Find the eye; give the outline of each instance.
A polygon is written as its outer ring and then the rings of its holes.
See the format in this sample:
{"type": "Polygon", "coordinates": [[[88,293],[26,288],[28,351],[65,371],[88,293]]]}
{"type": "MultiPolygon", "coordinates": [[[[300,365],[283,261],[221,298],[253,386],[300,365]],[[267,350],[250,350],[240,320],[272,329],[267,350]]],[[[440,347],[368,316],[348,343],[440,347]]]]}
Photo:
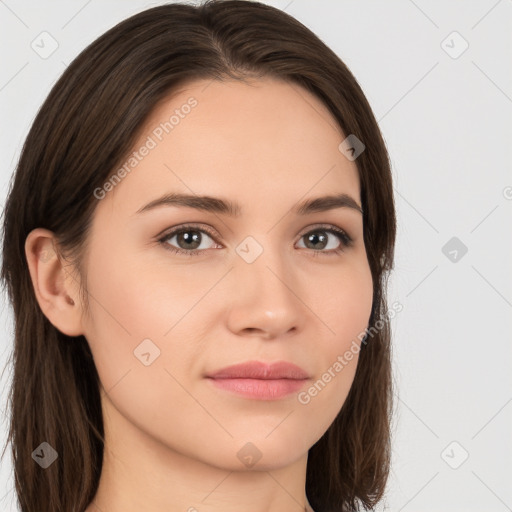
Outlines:
{"type": "Polygon", "coordinates": [[[158,240],[164,247],[166,249],[172,252],[187,255],[197,255],[210,247],[204,247],[204,234],[208,238],[213,239],[213,233],[211,233],[209,229],[203,228],[199,228],[196,226],[182,226],[171,231],[162,238],[158,240]],[[171,245],[170,242],[175,237],[178,247],[171,245]]]}
{"type": "MultiPolygon", "coordinates": [[[[208,245],[207,238],[216,242],[214,233],[208,228],[204,227],[200,228],[194,225],[184,225],[171,231],[158,240],[166,250],[169,250],[174,253],[190,256],[197,255],[213,247],[208,245]],[[170,242],[175,239],[174,245],[170,242]],[[206,248],[205,245],[205,235],[206,237],[206,248]]],[[[333,225],[322,225],[301,235],[300,240],[306,239],[306,244],[304,248],[312,250],[314,257],[322,253],[326,255],[335,255],[341,253],[347,248],[352,246],[353,240],[345,231],[333,225]],[[338,240],[338,246],[334,241],[338,240]],[[327,246],[330,250],[324,250],[327,246]],[[332,243],[329,239],[333,238],[332,243]],[[334,247],[328,247],[333,245],[334,242],[334,247]]]]}
{"type": "Polygon", "coordinates": [[[300,240],[306,239],[306,248],[313,250],[315,256],[319,253],[324,253],[327,255],[335,255],[341,253],[347,248],[352,246],[353,242],[352,238],[344,231],[337,227],[332,225],[322,225],[315,228],[302,235],[300,240]],[[333,239],[334,248],[330,242],[329,235],[333,235],[338,242],[337,246],[333,239]],[[322,250],[331,245],[330,250],[322,250]]]}

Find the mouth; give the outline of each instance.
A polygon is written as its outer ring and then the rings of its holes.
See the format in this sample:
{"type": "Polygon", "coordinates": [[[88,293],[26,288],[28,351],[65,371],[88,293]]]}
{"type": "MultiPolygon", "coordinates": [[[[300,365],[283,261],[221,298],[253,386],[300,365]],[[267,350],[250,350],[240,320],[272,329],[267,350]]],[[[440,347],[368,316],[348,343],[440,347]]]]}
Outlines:
{"type": "Polygon", "coordinates": [[[288,362],[282,361],[270,364],[257,361],[250,361],[244,363],[227,367],[205,377],[216,388],[234,394],[253,399],[264,400],[278,400],[301,389],[310,378],[306,371],[298,366],[288,362]]]}

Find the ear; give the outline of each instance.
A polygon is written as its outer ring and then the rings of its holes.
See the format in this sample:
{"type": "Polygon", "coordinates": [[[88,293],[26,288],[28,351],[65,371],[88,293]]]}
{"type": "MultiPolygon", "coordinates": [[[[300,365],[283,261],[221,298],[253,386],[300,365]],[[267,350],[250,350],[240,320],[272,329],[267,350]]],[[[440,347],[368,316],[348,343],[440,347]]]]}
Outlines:
{"type": "Polygon", "coordinates": [[[56,250],[57,245],[55,235],[51,231],[41,228],[36,228],[30,232],[25,241],[25,253],[36,298],[43,313],[58,330],[69,336],[78,336],[83,334],[82,325],[82,311],[78,293],[79,285],[77,278],[73,275],[70,264],[66,262],[56,250]]]}

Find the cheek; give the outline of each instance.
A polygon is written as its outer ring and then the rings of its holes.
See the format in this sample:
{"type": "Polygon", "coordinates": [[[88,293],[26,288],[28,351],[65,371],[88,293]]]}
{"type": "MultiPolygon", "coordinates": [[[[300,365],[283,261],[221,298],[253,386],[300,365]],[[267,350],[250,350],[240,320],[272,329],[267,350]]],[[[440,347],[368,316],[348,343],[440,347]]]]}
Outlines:
{"type": "Polygon", "coordinates": [[[208,300],[201,300],[220,277],[211,272],[205,274],[184,265],[172,271],[160,261],[150,266],[143,261],[130,260],[120,251],[114,251],[115,244],[111,244],[109,251],[91,253],[87,285],[91,307],[91,317],[86,327],[86,334],[102,384],[107,391],[115,385],[129,373],[129,380],[140,379],[141,387],[151,386],[155,389],[162,389],[162,380],[168,384],[169,378],[164,369],[176,370],[189,366],[199,348],[197,341],[203,338],[204,323],[200,315],[207,315],[212,307],[208,300]],[[178,351],[179,359],[174,356],[178,351]]]}
{"type": "Polygon", "coordinates": [[[86,334],[102,386],[107,393],[102,397],[114,425],[132,424],[142,431],[153,431],[155,437],[181,438],[182,422],[175,420],[176,411],[189,410],[192,402],[182,375],[187,375],[184,369],[191,367],[197,358],[197,344],[191,343],[197,335],[197,324],[191,324],[188,312],[197,300],[197,289],[175,284],[180,280],[165,282],[166,272],[152,268],[138,268],[121,260],[110,259],[88,275],[88,285],[91,296],[91,317],[86,334]]]}
{"type": "MultiPolygon", "coordinates": [[[[134,352],[143,340],[152,340],[155,346],[150,351],[153,358],[157,355],[161,345],[162,334],[169,329],[169,323],[162,311],[163,307],[159,302],[145,276],[118,253],[113,250],[108,250],[102,255],[91,253],[87,282],[91,314],[86,326],[86,337],[89,343],[102,384],[107,391],[119,382],[126,374],[143,365],[134,352]]],[[[151,348],[151,344],[146,343],[146,348],[151,348]]]]}
{"type": "Polygon", "coordinates": [[[368,326],[373,300],[373,282],[369,265],[362,260],[356,264],[344,267],[329,276],[323,276],[318,281],[322,285],[316,287],[310,286],[307,293],[308,297],[312,298],[313,308],[324,325],[326,334],[322,338],[326,344],[324,353],[332,355],[333,351],[337,352],[351,345],[351,340],[361,334],[368,326]]]}
{"type": "Polygon", "coordinates": [[[318,432],[321,436],[336,417],[344,403],[352,385],[357,367],[362,339],[368,326],[373,298],[373,284],[370,268],[366,265],[359,265],[341,272],[335,277],[323,280],[322,292],[310,293],[315,302],[316,309],[324,327],[323,331],[325,335],[318,337],[318,360],[322,362],[318,366],[318,373],[311,385],[298,395],[298,403],[307,409],[312,416],[323,419],[317,426],[318,432]]]}

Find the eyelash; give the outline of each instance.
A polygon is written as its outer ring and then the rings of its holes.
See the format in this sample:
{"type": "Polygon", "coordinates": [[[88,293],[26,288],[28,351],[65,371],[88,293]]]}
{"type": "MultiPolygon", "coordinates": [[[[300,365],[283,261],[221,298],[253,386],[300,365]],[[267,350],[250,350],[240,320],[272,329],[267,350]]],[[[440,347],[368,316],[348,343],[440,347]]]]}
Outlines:
{"type": "MultiPolygon", "coordinates": [[[[335,256],[340,254],[353,245],[353,240],[345,231],[335,226],[329,224],[317,226],[301,235],[301,239],[306,236],[317,231],[321,231],[335,235],[339,239],[341,243],[338,248],[327,251],[310,249],[313,253],[313,257],[317,257],[321,253],[328,256],[335,256]]],[[[217,244],[216,236],[211,230],[205,227],[200,228],[195,225],[184,225],[171,231],[157,241],[166,249],[176,254],[181,254],[187,256],[199,255],[207,250],[203,249],[185,250],[173,246],[167,243],[173,236],[189,231],[195,231],[207,233],[217,244]]]]}

